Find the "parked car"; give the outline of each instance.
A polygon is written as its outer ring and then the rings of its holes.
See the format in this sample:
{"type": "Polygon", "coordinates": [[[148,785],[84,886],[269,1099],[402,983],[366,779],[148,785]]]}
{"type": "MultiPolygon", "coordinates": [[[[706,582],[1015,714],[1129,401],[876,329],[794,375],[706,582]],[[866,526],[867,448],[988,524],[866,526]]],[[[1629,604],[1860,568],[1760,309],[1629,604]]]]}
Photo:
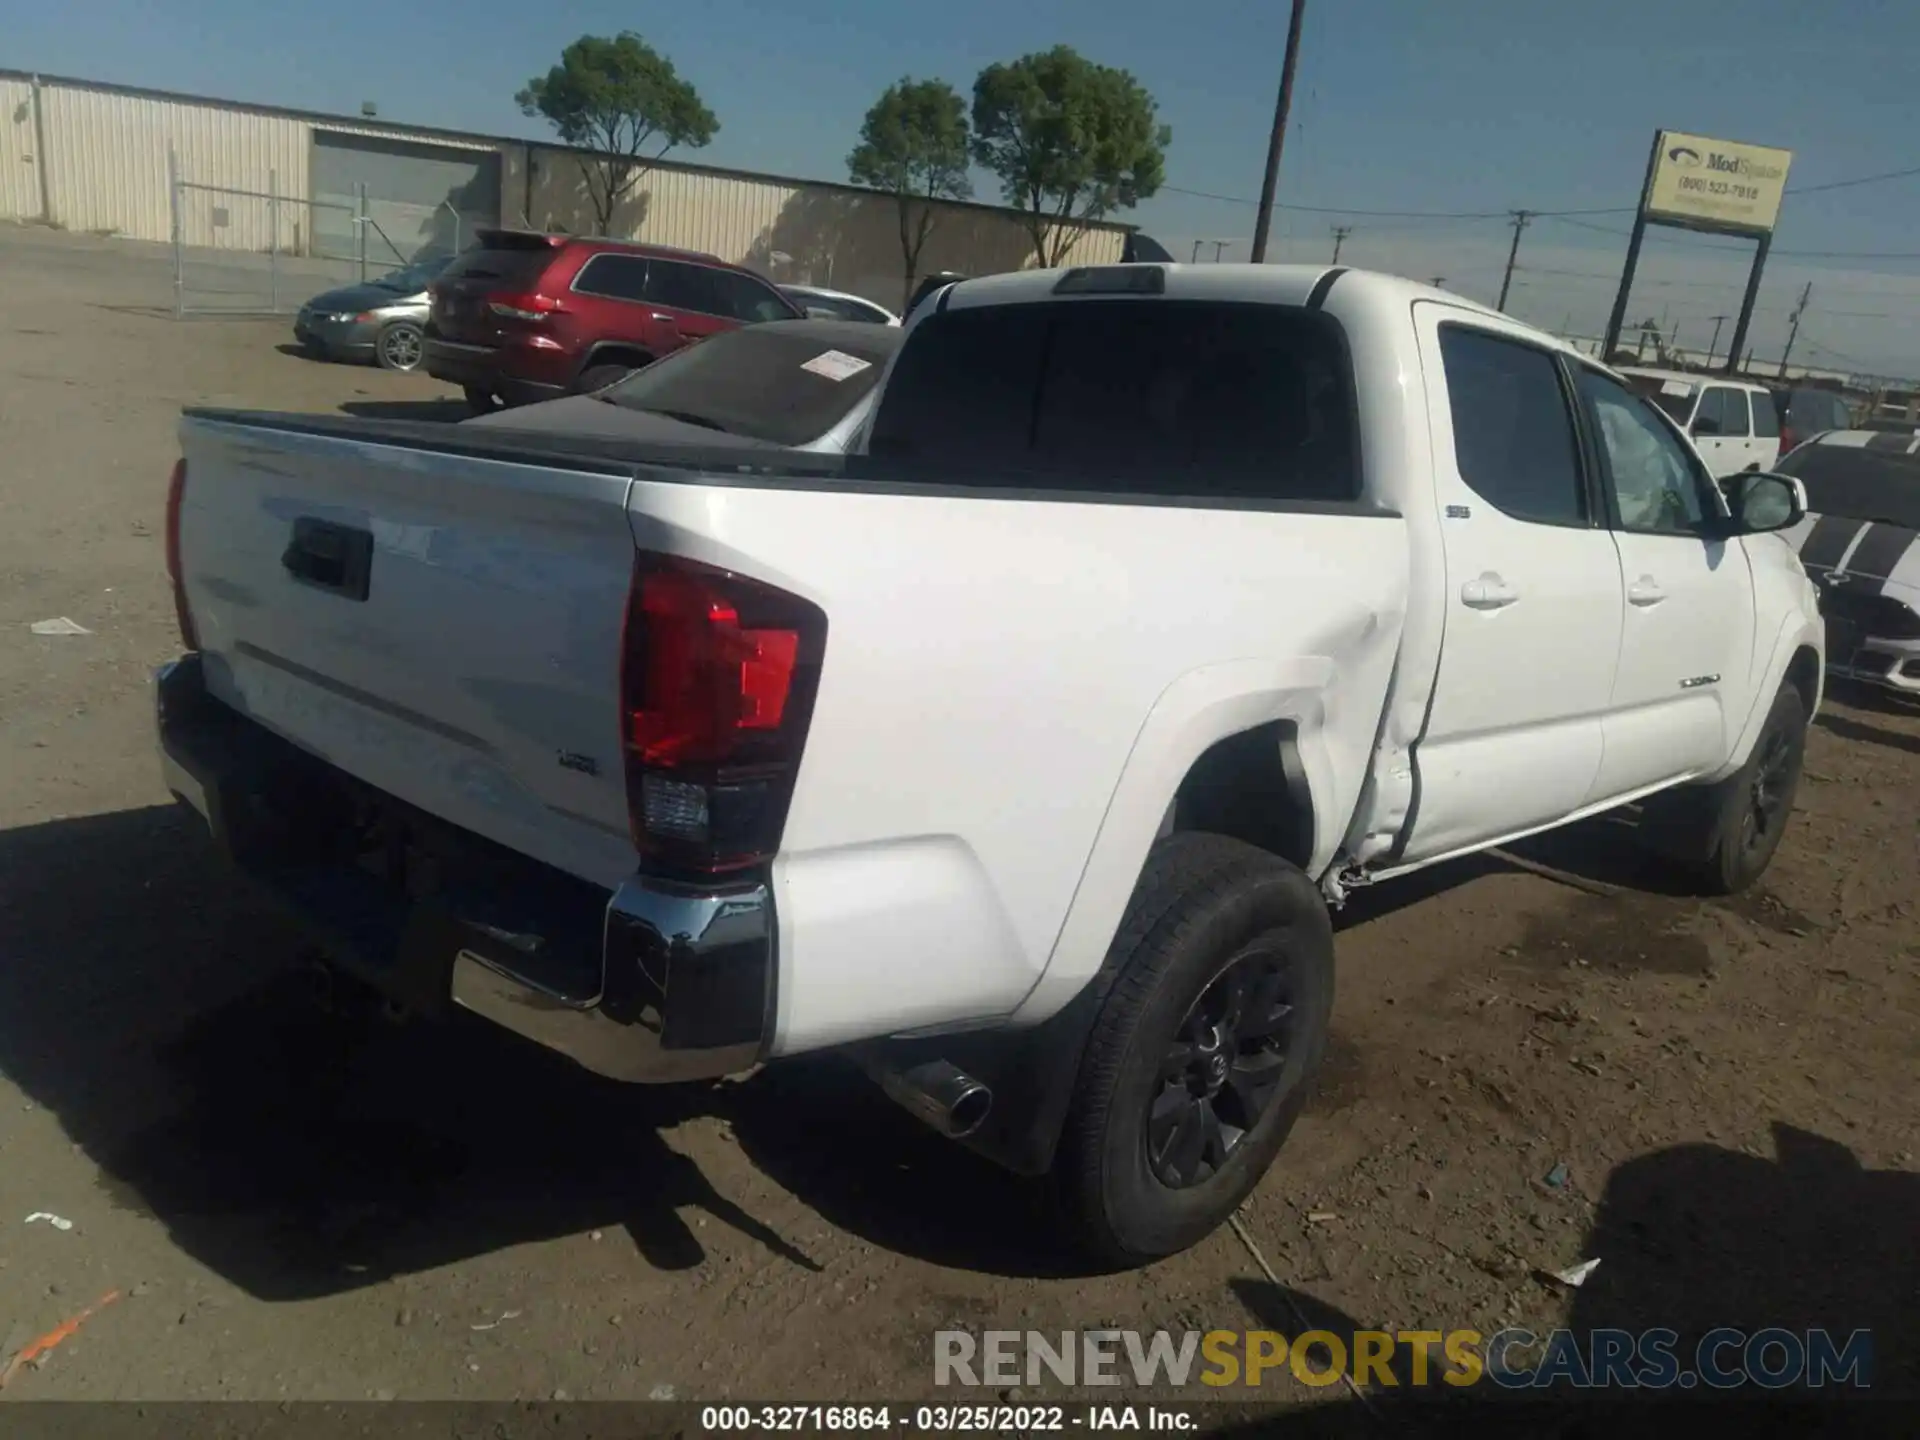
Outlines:
{"type": "Polygon", "coordinates": [[[1779,454],[1786,455],[1802,442],[1823,432],[1848,430],[1852,425],[1851,409],[1844,397],[1836,392],[1813,386],[1781,386],[1771,388],[1779,429],[1779,454]]]}
{"type": "Polygon", "coordinates": [[[805,313],[768,281],[747,270],[698,253],[623,242],[484,228],[433,286],[423,362],[429,375],[459,385],[476,411],[595,390],[693,342],[751,322],[803,318],[805,313]]]}
{"type": "Polygon", "coordinates": [[[892,326],[900,326],[901,318],[875,302],[853,294],[810,286],[784,285],[782,291],[813,318],[834,319],[892,326]]]}
{"type": "Polygon", "coordinates": [[[1620,372],[1634,388],[1686,429],[1714,476],[1771,469],[1780,454],[1780,422],[1771,394],[1761,385],[1700,374],[1640,367],[1620,367],[1620,372]]]}
{"type": "Polygon", "coordinates": [[[327,359],[372,361],[390,370],[410,371],[418,367],[422,355],[424,328],[428,314],[428,287],[454,259],[449,254],[423,258],[377,279],[324,292],[304,304],[295,318],[295,340],[308,351],[327,359]]]}
{"type": "Polygon", "coordinates": [[[726,332],[684,349],[591,394],[566,397],[470,418],[467,426],[616,437],[670,443],[780,448],[844,454],[871,410],[878,380],[903,337],[899,329],[852,321],[804,320],[767,322],[726,332]]]}
{"type": "Polygon", "coordinates": [[[1675,879],[1721,894],[1753,883],[1779,846],[1821,690],[1823,631],[1814,588],[1779,531],[1805,513],[1794,480],[1739,476],[1729,506],[1682,432],[1602,366],[1502,313],[1392,277],[1313,266],[1114,266],[1014,273],[960,283],[904,331],[858,454],[716,457],[589,434],[190,410],[168,499],[167,550],[186,651],[157,689],[166,780],[243,869],[280,890],[338,962],[405,1005],[466,1009],[606,1075],[646,1083],[720,1076],[808,1051],[845,1050],[916,1116],[1019,1173],[1051,1176],[1077,1242],[1109,1263],[1135,1264],[1188,1247],[1226,1221],[1276,1158],[1326,1049],[1335,979],[1330,907],[1369,885],[1637,800],[1675,879]]]}
{"type": "Polygon", "coordinates": [[[1788,533],[1807,571],[1821,589],[1827,636],[1826,654],[1829,671],[1909,697],[1920,697],[1920,453],[1920,441],[1909,435],[1844,430],[1823,432],[1780,461],[1778,470],[1798,480],[1806,491],[1809,515],[1788,533]]]}

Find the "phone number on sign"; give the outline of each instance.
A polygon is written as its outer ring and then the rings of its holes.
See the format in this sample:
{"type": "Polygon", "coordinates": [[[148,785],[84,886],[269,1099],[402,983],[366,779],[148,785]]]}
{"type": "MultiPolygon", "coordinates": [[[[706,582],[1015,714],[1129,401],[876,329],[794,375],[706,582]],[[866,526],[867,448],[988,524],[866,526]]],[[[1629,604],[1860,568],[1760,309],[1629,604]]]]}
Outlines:
{"type": "Polygon", "coordinates": [[[879,1406],[793,1406],[710,1406],[701,1408],[701,1428],[710,1432],[886,1432],[897,1428],[929,1432],[1015,1432],[1062,1431],[1068,1421],[1062,1406],[918,1406],[910,1410],[879,1406]]]}

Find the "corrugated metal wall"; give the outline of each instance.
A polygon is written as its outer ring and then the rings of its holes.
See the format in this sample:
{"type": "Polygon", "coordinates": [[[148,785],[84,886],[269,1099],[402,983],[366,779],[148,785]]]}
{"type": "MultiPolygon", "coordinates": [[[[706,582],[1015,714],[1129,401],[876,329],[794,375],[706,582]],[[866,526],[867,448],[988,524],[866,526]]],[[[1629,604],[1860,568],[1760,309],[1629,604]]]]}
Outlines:
{"type": "Polygon", "coordinates": [[[0,76],[0,216],[25,219],[39,217],[38,163],[30,81],[0,76]]]}
{"type": "MultiPolygon", "coordinates": [[[[175,151],[182,181],[181,238],[190,247],[308,253],[314,241],[310,163],[314,130],[388,137],[437,148],[497,152],[500,156],[500,221],[588,234],[599,229],[586,191],[580,154],[557,147],[273,112],[191,97],[144,94],[78,82],[43,80],[41,91],[47,155],[36,155],[29,82],[12,74],[0,79],[0,218],[40,219],[40,166],[44,164],[55,224],[162,242],[171,237],[167,152],[175,151]]],[[[897,308],[903,299],[904,272],[893,199],[841,186],[668,165],[649,171],[622,203],[611,228],[614,234],[716,254],[781,280],[818,284],[859,293],[897,308]]],[[[919,263],[921,275],[942,269],[977,274],[1021,268],[1031,261],[1032,246],[1019,216],[985,206],[945,206],[919,263]]],[[[1124,237],[1117,228],[1087,230],[1070,259],[1083,264],[1118,260],[1124,237]]]]}
{"type": "MultiPolygon", "coordinates": [[[[188,196],[183,212],[183,238],[188,244],[266,250],[272,237],[270,188],[290,197],[306,196],[309,125],[289,117],[49,83],[42,86],[53,218],[67,229],[110,231],[138,239],[165,241],[171,236],[167,154],[170,147],[177,153],[182,179],[256,194],[260,198],[188,196]]],[[[282,217],[281,245],[287,246],[296,218],[290,213],[282,217]]]]}

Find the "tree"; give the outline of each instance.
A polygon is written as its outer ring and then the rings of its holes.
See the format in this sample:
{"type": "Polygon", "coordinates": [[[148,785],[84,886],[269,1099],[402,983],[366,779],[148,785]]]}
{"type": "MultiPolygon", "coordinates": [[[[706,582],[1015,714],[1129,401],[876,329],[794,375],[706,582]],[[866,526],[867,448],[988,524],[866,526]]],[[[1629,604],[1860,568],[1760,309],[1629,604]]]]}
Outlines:
{"type": "Polygon", "coordinates": [[[858,145],[848,158],[850,177],[856,183],[891,193],[895,197],[905,276],[902,307],[911,299],[921,254],[937,220],[936,201],[966,199],[973,190],[968,176],[969,134],[965,104],[959,93],[945,81],[901,79],[882,94],[865,116],[858,145]]]}
{"type": "Polygon", "coordinates": [[[618,203],[666,151],[680,144],[698,148],[709,143],[720,126],[691,83],[679,77],[671,62],[630,31],[613,37],[583,36],[566,47],[559,62],[545,76],[532,79],[515,97],[524,114],[548,119],[564,142],[597,152],[581,162],[599,233],[610,233],[618,203]],[[647,147],[658,139],[659,149],[648,155],[647,147]]]}
{"type": "Polygon", "coordinates": [[[1061,46],[983,69],[975,82],[972,116],[975,160],[1001,180],[1006,201],[1025,212],[1036,255],[1043,268],[1060,265],[1078,242],[1084,225],[1152,196],[1163,182],[1165,149],[1171,140],[1171,129],[1157,122],[1157,104],[1130,72],[1091,62],[1070,47],[1061,46]]]}

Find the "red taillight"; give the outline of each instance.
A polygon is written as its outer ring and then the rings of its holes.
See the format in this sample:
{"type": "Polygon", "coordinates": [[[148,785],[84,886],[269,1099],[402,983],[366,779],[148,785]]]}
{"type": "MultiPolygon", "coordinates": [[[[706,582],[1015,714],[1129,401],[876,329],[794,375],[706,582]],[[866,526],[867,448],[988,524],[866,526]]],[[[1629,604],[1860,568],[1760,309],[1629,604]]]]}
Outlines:
{"type": "Polygon", "coordinates": [[[493,292],[485,298],[491,312],[498,316],[525,321],[540,321],[561,308],[558,301],[539,293],[493,292]]]}
{"type": "Polygon", "coordinates": [[[711,873],[761,862],[776,853],[811,711],[825,644],[826,615],[811,603],[758,581],[674,557],[643,552],[637,559],[623,645],[622,726],[633,838],[643,855],[670,866],[711,873]]]}
{"type": "Polygon", "coordinates": [[[187,475],[186,461],[182,458],[176,461],[169,478],[165,514],[165,558],[173,593],[179,630],[184,650],[191,651],[198,650],[197,638],[186,594],[181,557],[181,514],[187,475]]]}
{"type": "Polygon", "coordinates": [[[1797,442],[1791,429],[1783,425],[1780,429],[1779,436],[1779,453],[1783,456],[1792,450],[1797,442]]]}

